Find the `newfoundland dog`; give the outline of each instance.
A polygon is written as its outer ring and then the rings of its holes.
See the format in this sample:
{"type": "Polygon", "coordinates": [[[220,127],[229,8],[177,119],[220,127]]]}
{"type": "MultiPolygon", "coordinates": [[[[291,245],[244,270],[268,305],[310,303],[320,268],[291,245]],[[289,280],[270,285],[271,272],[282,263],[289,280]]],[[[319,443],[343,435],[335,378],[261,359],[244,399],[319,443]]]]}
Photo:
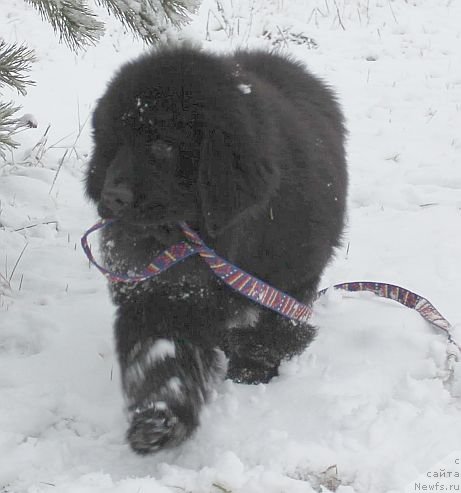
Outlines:
{"type": "MultiPolygon", "coordinates": [[[[97,204],[100,217],[118,219],[102,233],[101,245],[106,265],[114,271],[137,272],[163,250],[184,239],[178,222],[185,221],[217,254],[248,272],[305,303],[314,301],[319,278],[340,240],[344,219],[347,184],[344,144],[345,132],[342,115],[332,91],[301,64],[287,57],[260,51],[239,51],[231,55],[213,55],[188,46],[163,47],[121,67],[98,103],[93,120],[95,146],[86,177],[86,195],[97,204]]],[[[130,420],[127,438],[133,449],[142,455],[181,443],[197,428],[201,409],[217,383],[226,376],[240,383],[268,382],[278,371],[279,362],[303,351],[313,338],[314,329],[306,323],[293,322],[237,294],[216,277],[199,256],[190,257],[154,279],[130,284],[113,282],[110,292],[117,307],[115,326],[116,344],[130,420]]]]}

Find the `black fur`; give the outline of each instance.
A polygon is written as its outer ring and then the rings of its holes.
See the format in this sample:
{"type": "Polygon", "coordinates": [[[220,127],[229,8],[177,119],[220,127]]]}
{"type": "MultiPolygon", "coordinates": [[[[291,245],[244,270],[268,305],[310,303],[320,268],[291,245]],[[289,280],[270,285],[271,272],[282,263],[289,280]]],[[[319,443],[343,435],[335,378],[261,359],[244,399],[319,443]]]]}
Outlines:
{"type": "MultiPolygon", "coordinates": [[[[122,67],[99,102],[93,118],[95,147],[86,178],[87,195],[97,204],[100,216],[120,219],[103,233],[102,244],[106,265],[115,270],[135,270],[143,267],[164,248],[183,239],[176,222],[186,220],[218,254],[272,285],[307,303],[313,301],[320,275],[339,242],[343,226],[347,185],[343,118],[331,90],[298,63],[281,56],[260,52],[241,52],[228,56],[210,55],[188,47],[164,47],[122,67]]],[[[146,453],[182,442],[198,426],[200,410],[216,382],[225,377],[228,359],[227,377],[246,383],[268,382],[276,373],[281,360],[302,352],[315,334],[310,325],[291,322],[246,300],[218,281],[199,257],[192,257],[153,280],[133,285],[112,284],[111,292],[117,307],[115,331],[124,389],[132,417],[128,438],[135,452],[146,453]]]]}

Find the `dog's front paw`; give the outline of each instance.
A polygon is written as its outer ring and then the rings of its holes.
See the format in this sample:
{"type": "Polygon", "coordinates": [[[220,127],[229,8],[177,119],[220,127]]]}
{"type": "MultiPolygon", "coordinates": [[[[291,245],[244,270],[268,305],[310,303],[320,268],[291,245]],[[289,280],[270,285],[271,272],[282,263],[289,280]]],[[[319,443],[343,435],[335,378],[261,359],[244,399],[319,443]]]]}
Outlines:
{"type": "Polygon", "coordinates": [[[141,408],[136,408],[132,414],[130,426],[127,433],[127,438],[133,450],[140,455],[146,455],[157,451],[162,448],[172,447],[179,444],[187,438],[192,432],[195,426],[191,421],[186,418],[181,419],[165,402],[160,401],[141,408]]]}
{"type": "Polygon", "coordinates": [[[247,358],[242,358],[234,356],[230,358],[227,377],[237,383],[250,384],[268,383],[272,378],[278,375],[278,361],[275,365],[266,364],[260,361],[251,360],[247,358]]]}

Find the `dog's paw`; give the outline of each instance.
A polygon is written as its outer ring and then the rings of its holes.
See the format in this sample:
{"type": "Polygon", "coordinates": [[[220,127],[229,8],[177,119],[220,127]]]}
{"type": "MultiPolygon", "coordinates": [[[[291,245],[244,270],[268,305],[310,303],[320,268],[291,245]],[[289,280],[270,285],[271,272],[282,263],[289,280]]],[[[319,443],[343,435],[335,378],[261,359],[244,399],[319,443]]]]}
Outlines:
{"type": "Polygon", "coordinates": [[[272,366],[246,358],[239,358],[234,356],[230,360],[227,375],[227,377],[237,383],[250,384],[268,383],[272,378],[278,375],[278,363],[272,366]]]}
{"type": "Polygon", "coordinates": [[[313,339],[315,335],[315,328],[307,324],[295,323],[283,320],[273,319],[272,324],[276,322],[276,326],[270,327],[268,323],[254,328],[242,327],[233,328],[229,331],[225,344],[225,351],[229,360],[227,377],[235,382],[250,384],[267,383],[274,377],[278,375],[278,368],[282,360],[287,360],[303,352],[313,339]]]}
{"type": "Polygon", "coordinates": [[[192,433],[194,426],[182,419],[177,415],[163,402],[160,401],[143,408],[139,408],[135,409],[132,415],[130,427],[127,433],[127,438],[133,450],[140,455],[144,455],[152,453],[164,448],[176,446],[186,439],[192,433]]]}

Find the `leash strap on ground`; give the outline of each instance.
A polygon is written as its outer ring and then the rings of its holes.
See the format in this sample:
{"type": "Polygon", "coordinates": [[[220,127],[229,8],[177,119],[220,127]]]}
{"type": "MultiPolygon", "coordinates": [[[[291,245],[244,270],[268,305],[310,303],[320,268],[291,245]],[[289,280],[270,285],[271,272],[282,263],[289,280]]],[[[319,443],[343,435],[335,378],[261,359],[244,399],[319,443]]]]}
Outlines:
{"type": "MultiPolygon", "coordinates": [[[[461,346],[453,338],[450,331],[453,327],[450,323],[435,307],[429,300],[403,287],[391,284],[369,281],[356,281],[337,284],[332,287],[335,289],[344,290],[350,292],[371,292],[380,297],[395,301],[404,306],[415,310],[428,322],[435,327],[441,330],[446,334],[448,341],[454,345],[461,353],[461,346]]],[[[319,291],[318,296],[324,295],[329,288],[319,291]]]]}
{"type": "MultiPolygon", "coordinates": [[[[217,277],[221,279],[226,285],[251,300],[282,315],[292,321],[306,323],[312,314],[312,308],[242,270],[216,254],[212,249],[208,248],[198,234],[183,222],[179,224],[187,240],[173,245],[156,257],[144,270],[137,274],[118,273],[110,271],[96,262],[88,242],[88,236],[96,231],[112,224],[115,220],[102,220],[89,229],[83,236],[81,240],[82,247],[90,262],[97,267],[102,274],[112,282],[137,283],[157,276],[172,266],[195,254],[200,255],[217,277]]],[[[449,342],[461,352],[461,347],[453,338],[450,331],[452,325],[440,313],[429,300],[405,288],[391,284],[368,281],[339,283],[332,288],[353,292],[371,292],[380,297],[393,300],[404,306],[415,310],[428,322],[445,333],[449,342]]],[[[329,288],[318,292],[318,297],[324,295],[329,288]]]]}

